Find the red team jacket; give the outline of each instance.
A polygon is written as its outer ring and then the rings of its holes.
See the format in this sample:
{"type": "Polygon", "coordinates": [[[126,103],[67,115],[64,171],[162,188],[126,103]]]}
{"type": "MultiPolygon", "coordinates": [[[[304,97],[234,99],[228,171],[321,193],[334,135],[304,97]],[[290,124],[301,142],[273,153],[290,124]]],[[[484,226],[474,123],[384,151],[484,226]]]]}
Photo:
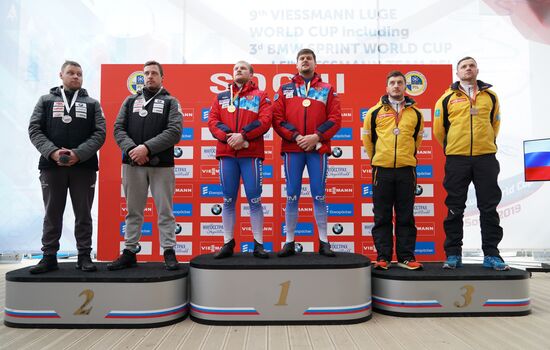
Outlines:
{"type": "Polygon", "coordinates": [[[306,135],[315,133],[319,136],[322,147],[317,151],[321,154],[331,153],[330,140],[341,127],[341,112],[340,103],[337,94],[330,84],[322,82],[320,75],[315,74],[311,81],[307,97],[312,102],[307,108],[302,105],[306,95],[306,85],[302,77],[298,74],[293,77],[291,82],[281,86],[274,98],[273,115],[273,128],[282,138],[281,152],[305,152],[296,143],[295,138],[299,135],[306,135]]]}
{"type": "Polygon", "coordinates": [[[264,91],[260,91],[253,81],[250,81],[245,84],[240,92],[237,85],[233,83],[234,105],[236,109],[233,113],[229,112],[228,108],[231,104],[231,92],[228,90],[217,95],[210,110],[208,118],[208,127],[213,136],[218,140],[216,148],[216,158],[227,156],[228,157],[251,157],[264,158],[264,142],[263,135],[268,131],[271,126],[272,116],[272,109],[271,102],[264,91]],[[243,133],[243,138],[249,142],[249,147],[237,151],[230,147],[226,142],[228,133],[236,133],[243,133]]]}

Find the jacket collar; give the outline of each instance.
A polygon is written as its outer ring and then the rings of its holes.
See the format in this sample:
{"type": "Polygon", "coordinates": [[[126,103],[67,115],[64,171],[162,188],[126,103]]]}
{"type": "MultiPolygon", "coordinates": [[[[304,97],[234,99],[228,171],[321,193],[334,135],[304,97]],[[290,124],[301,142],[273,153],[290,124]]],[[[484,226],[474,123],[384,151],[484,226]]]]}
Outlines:
{"type": "MultiPolygon", "coordinates": [[[[62,86],[58,86],[50,89],[50,94],[56,95],[57,96],[61,96],[61,92],[62,86]]],[[[86,90],[82,88],[79,90],[78,96],[81,97],[88,97],[88,94],[86,90]]]]}
{"type": "MultiPolygon", "coordinates": [[[[416,103],[414,99],[406,95],[404,96],[405,102],[405,108],[408,107],[412,106],[416,103]]],[[[388,95],[383,95],[385,96],[382,96],[380,101],[382,104],[391,105],[388,95]]]]}
{"type": "MultiPolygon", "coordinates": [[[[294,83],[301,84],[299,85],[305,84],[304,78],[299,74],[297,74],[293,76],[292,80],[294,83]]],[[[318,82],[322,82],[321,76],[319,74],[315,73],[311,80],[310,86],[312,86],[318,82]]]]}
{"type": "MultiPolygon", "coordinates": [[[[478,90],[481,91],[488,89],[492,87],[492,85],[484,82],[480,80],[477,80],[477,82],[478,90]]],[[[456,81],[449,87],[453,90],[459,90],[460,88],[460,81],[456,81]]]]}

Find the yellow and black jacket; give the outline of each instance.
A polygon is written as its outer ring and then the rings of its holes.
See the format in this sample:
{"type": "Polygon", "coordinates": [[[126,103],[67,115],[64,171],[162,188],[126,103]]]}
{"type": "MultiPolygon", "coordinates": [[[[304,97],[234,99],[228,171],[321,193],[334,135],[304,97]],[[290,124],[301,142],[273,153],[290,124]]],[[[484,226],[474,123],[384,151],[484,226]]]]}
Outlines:
{"type": "Polygon", "coordinates": [[[496,139],[500,125],[499,102],[496,94],[489,89],[492,85],[477,80],[478,90],[474,104],[466,93],[459,89],[459,82],[455,82],[451,86],[436,103],[434,114],[433,130],[435,138],[443,147],[446,155],[477,156],[487,154],[493,154],[497,152],[496,139]],[[471,108],[477,109],[477,115],[472,115],[471,108]]]}
{"type": "Polygon", "coordinates": [[[415,102],[412,98],[405,96],[405,103],[401,118],[397,126],[396,121],[397,112],[392,108],[387,95],[381,97],[381,101],[369,110],[364,120],[364,124],[362,132],[362,141],[368,156],[371,160],[371,165],[388,168],[397,168],[417,165],[416,152],[422,140],[423,126],[423,119],[421,111],[414,106],[415,102]],[[400,129],[397,135],[393,132],[396,128],[400,129]]]}

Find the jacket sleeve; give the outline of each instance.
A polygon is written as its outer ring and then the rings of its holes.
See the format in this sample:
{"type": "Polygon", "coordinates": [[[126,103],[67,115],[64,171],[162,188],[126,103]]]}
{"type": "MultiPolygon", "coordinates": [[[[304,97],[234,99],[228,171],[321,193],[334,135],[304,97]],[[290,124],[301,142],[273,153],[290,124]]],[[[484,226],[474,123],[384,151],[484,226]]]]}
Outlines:
{"type": "Polygon", "coordinates": [[[127,155],[129,151],[137,146],[131,137],[127,134],[127,127],[128,109],[132,107],[129,106],[131,95],[125,99],[122,105],[117,116],[114,126],[114,137],[120,149],[127,155]]]}
{"type": "Polygon", "coordinates": [[[327,107],[326,105],[327,114],[327,120],[317,127],[316,133],[319,137],[321,141],[330,140],[338,131],[341,127],[341,111],[340,102],[338,96],[333,87],[331,87],[327,101],[327,107]]]}
{"type": "Polygon", "coordinates": [[[213,102],[209,112],[208,119],[208,126],[210,131],[214,138],[221,142],[226,143],[227,138],[227,134],[233,132],[229,126],[225,124],[221,121],[221,109],[218,100],[217,95],[213,102]]]}
{"type": "Polygon", "coordinates": [[[286,114],[286,99],[282,93],[282,88],[280,88],[274,98],[273,113],[273,127],[276,133],[286,140],[290,142],[295,142],[296,137],[300,134],[296,127],[290,123],[288,121],[286,114]]]}
{"type": "Polygon", "coordinates": [[[495,138],[495,140],[498,135],[500,127],[500,123],[501,119],[500,114],[500,104],[497,96],[494,93],[494,95],[496,99],[494,111],[494,115],[492,117],[492,125],[494,132],[495,138]]]}
{"type": "Polygon", "coordinates": [[[271,126],[272,122],[272,115],[273,113],[271,101],[269,99],[266,92],[263,92],[260,100],[260,104],[258,114],[258,118],[252,122],[244,126],[241,131],[245,140],[252,140],[262,136],[268,131],[271,126]]]}
{"type": "Polygon", "coordinates": [[[415,143],[416,150],[418,150],[421,144],[423,139],[424,123],[424,118],[422,113],[420,112],[422,111],[417,111],[420,113],[420,117],[419,124],[420,122],[419,131],[416,138],[415,143]]]}
{"type": "Polygon", "coordinates": [[[38,101],[31,116],[29,125],[28,130],[30,139],[32,143],[41,154],[44,158],[49,159],[51,154],[59,148],[47,137],[42,128],[43,120],[46,116],[44,114],[44,95],[38,101]]]}
{"type": "Polygon", "coordinates": [[[91,158],[101,147],[104,144],[106,136],[106,125],[104,115],[100,103],[96,100],[94,105],[95,111],[95,128],[93,132],[87,140],[82,143],[75,149],[72,151],[77,155],[81,163],[91,158]]]}
{"type": "Polygon", "coordinates": [[[175,98],[171,96],[170,103],[170,107],[167,126],[161,133],[143,143],[148,148],[151,155],[159,153],[175,145],[181,140],[182,128],[182,120],[183,116],[179,101],[175,98]]]}
{"type": "Polygon", "coordinates": [[[367,113],[366,117],[365,117],[363,126],[362,131],[362,139],[363,145],[370,160],[372,161],[372,159],[374,151],[374,145],[372,141],[372,135],[371,124],[372,112],[373,108],[371,108],[367,113]]]}
{"type": "Polygon", "coordinates": [[[443,107],[442,102],[445,96],[444,94],[437,102],[434,109],[433,124],[433,130],[434,136],[438,143],[443,146],[444,141],[446,134],[444,126],[443,115],[444,111],[443,107]]]}

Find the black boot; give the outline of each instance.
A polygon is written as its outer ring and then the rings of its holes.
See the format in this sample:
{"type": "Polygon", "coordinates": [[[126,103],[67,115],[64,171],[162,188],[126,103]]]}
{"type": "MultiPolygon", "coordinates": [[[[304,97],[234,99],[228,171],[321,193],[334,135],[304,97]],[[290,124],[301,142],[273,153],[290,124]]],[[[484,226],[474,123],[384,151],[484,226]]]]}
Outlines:
{"type": "Polygon", "coordinates": [[[290,242],[285,243],[281,251],[280,250],[277,254],[278,257],[287,257],[296,254],[295,243],[294,241],[290,242]]]}
{"type": "Polygon", "coordinates": [[[227,243],[225,243],[219,251],[214,254],[214,259],[221,259],[229,257],[233,255],[233,251],[235,246],[235,241],[236,240],[232,239],[227,243]]]}
{"type": "Polygon", "coordinates": [[[174,249],[165,249],[164,252],[165,268],[168,270],[178,270],[179,268],[178,262],[176,256],[174,249]]]}
{"type": "Polygon", "coordinates": [[[107,269],[112,271],[115,270],[119,270],[131,267],[133,267],[137,266],[137,262],[136,253],[133,252],[127,249],[124,249],[119,257],[111,263],[107,265],[107,269]]]}
{"type": "Polygon", "coordinates": [[[258,258],[262,258],[265,259],[269,258],[269,256],[267,252],[265,250],[262,244],[258,243],[254,238],[254,248],[253,255],[258,258]]]}
{"type": "Polygon", "coordinates": [[[43,255],[43,257],[39,262],[38,264],[30,268],[29,271],[32,274],[38,274],[47,272],[57,270],[59,269],[56,255],[43,255]]]}
{"type": "Polygon", "coordinates": [[[326,242],[324,242],[320,240],[319,253],[321,255],[323,255],[329,257],[334,257],[337,255],[331,250],[330,243],[326,242]]]}
{"type": "Polygon", "coordinates": [[[75,268],[87,272],[92,272],[97,270],[97,269],[96,265],[94,265],[89,254],[80,254],[79,253],[78,258],[75,268]]]}

